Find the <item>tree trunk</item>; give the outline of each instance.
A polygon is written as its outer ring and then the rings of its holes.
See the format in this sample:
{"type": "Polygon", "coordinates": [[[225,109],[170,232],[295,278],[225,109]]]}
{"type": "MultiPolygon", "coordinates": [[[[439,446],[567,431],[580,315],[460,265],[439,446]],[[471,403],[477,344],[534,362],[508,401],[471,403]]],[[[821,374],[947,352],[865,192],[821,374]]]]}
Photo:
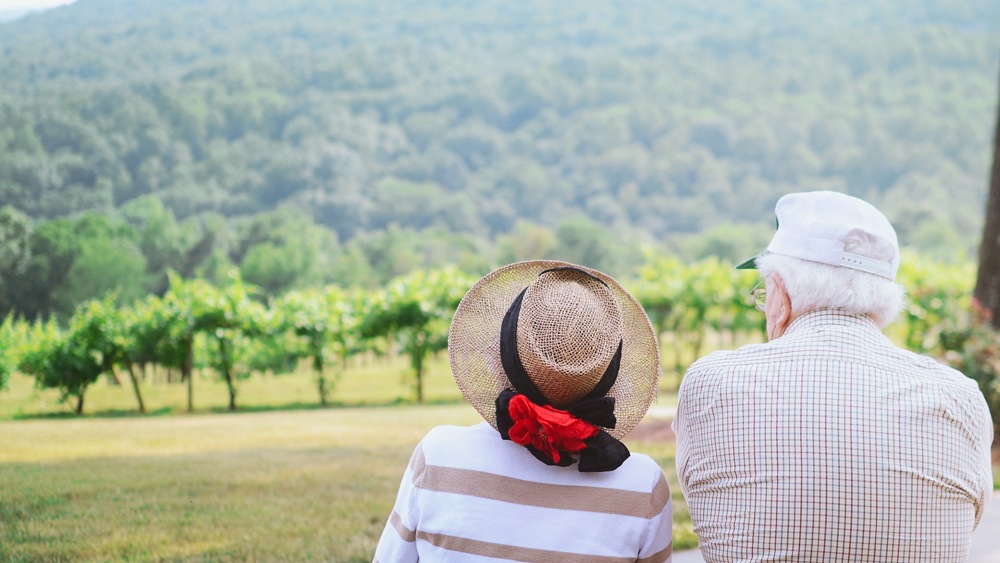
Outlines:
{"type": "Polygon", "coordinates": [[[193,412],[193,343],[190,337],[185,342],[185,359],[182,366],[182,370],[187,380],[187,412],[193,412]]]}
{"type": "Polygon", "coordinates": [[[135,395],[137,400],[140,414],[146,412],[139,385],[139,381],[135,373],[132,362],[126,358],[125,362],[133,387],[135,395]]]}
{"type": "Polygon", "coordinates": [[[82,415],[83,411],[84,401],[85,387],[79,391],[77,403],[75,410],[75,414],[82,415]]]}
{"type": "Polygon", "coordinates": [[[232,363],[227,345],[224,339],[219,340],[222,362],[222,374],[227,385],[229,396],[229,411],[236,411],[236,390],[234,384],[234,377],[232,363]]]}
{"type": "Polygon", "coordinates": [[[424,354],[422,350],[410,353],[412,354],[411,358],[416,380],[415,385],[417,403],[422,404],[424,400],[423,395],[423,389],[422,380],[423,372],[424,354]]]}
{"type": "Polygon", "coordinates": [[[234,375],[230,362],[226,361],[223,366],[223,371],[224,379],[226,383],[229,396],[229,404],[228,408],[231,412],[236,410],[236,390],[234,384],[234,375]]]}
{"type": "Polygon", "coordinates": [[[317,383],[321,406],[327,406],[327,383],[324,377],[324,367],[321,353],[314,356],[313,367],[317,377],[317,383]]]}
{"type": "Polygon", "coordinates": [[[678,328],[674,329],[672,339],[672,346],[675,358],[675,371],[678,376],[682,375],[683,369],[681,357],[682,351],[682,336],[678,328]]]}
{"type": "Polygon", "coordinates": [[[233,379],[233,374],[231,373],[231,369],[227,367],[227,375],[226,379],[229,395],[229,405],[228,409],[231,411],[237,410],[236,403],[236,390],[234,386],[233,379]]]}
{"type": "Polygon", "coordinates": [[[997,127],[994,139],[994,152],[990,186],[987,204],[983,237],[979,254],[979,267],[974,296],[981,306],[991,313],[993,327],[1000,329],[1000,108],[998,106],[997,127]]]}

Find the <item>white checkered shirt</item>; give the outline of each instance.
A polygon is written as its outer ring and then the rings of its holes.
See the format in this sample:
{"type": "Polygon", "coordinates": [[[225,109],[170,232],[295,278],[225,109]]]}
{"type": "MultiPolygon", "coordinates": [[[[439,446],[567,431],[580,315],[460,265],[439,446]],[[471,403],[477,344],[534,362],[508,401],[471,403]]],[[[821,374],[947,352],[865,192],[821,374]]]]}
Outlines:
{"type": "Polygon", "coordinates": [[[992,487],[989,447],[994,433],[984,398],[973,381],[931,359],[896,348],[871,319],[823,309],[798,317],[780,339],[732,351],[716,352],[692,365],[682,383],[674,429],[677,436],[677,470],[706,562],[784,561],[789,562],[964,562],[968,556],[971,535],[989,501],[992,487]]]}

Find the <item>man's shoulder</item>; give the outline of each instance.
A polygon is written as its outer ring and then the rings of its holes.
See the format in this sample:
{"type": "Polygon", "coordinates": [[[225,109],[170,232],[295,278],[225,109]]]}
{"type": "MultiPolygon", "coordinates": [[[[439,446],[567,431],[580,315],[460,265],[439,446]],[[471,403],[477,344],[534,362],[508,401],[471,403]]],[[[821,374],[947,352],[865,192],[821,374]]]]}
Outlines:
{"type": "Polygon", "coordinates": [[[811,360],[837,361],[866,366],[887,372],[895,372],[905,377],[916,378],[939,389],[946,395],[950,395],[966,400],[978,400],[981,394],[976,383],[957,370],[941,363],[934,359],[896,346],[887,338],[880,334],[880,339],[867,341],[868,346],[853,346],[843,341],[838,342],[838,346],[803,345],[803,341],[814,345],[809,334],[798,334],[791,337],[783,337],[769,342],[745,345],[736,350],[723,350],[714,352],[696,361],[689,367],[684,376],[684,384],[688,387],[726,381],[731,383],[742,374],[753,374],[758,366],[783,362],[795,362],[811,360]]]}
{"type": "Polygon", "coordinates": [[[975,416],[976,411],[988,412],[983,394],[976,381],[959,371],[932,358],[907,351],[903,351],[913,358],[914,365],[919,366],[924,377],[930,380],[937,391],[936,395],[942,400],[951,400],[958,409],[955,413],[962,413],[966,416],[975,416]]]}
{"type": "Polygon", "coordinates": [[[699,359],[689,366],[685,373],[684,379],[701,377],[711,372],[736,366],[745,366],[749,363],[764,363],[773,360],[773,352],[777,349],[774,342],[744,345],[736,350],[721,350],[715,351],[699,359]]]}

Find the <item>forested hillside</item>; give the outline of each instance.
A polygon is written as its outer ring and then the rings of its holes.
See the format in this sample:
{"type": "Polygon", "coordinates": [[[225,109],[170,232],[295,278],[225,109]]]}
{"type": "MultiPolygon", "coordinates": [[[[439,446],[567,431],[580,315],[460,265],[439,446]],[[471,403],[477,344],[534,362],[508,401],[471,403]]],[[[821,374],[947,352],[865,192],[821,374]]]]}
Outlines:
{"type": "Polygon", "coordinates": [[[722,2],[634,0],[629,2],[508,0],[312,1],[82,0],[0,26],[0,205],[13,206],[1,215],[0,313],[15,305],[26,315],[70,312],[73,303],[117,286],[123,296],[166,290],[166,270],[216,279],[233,263],[270,293],[323,282],[370,285],[417,266],[456,263],[476,273],[504,260],[555,255],[624,274],[639,261],[637,243],[646,242],[689,256],[748,253],[769,236],[774,201],[789,190],[833,189],[864,197],[885,209],[904,243],[946,259],[974,249],[980,232],[1000,64],[1000,1],[899,0],[824,2],[749,1],[722,2]]]}

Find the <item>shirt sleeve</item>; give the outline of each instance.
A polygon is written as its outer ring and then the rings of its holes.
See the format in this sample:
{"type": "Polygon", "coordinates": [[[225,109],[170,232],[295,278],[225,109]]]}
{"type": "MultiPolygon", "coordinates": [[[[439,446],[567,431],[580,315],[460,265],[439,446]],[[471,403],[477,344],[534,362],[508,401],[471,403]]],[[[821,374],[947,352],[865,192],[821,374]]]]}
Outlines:
{"type": "Polygon", "coordinates": [[[688,461],[690,444],[687,425],[687,405],[685,387],[682,381],[678,394],[678,407],[671,425],[671,429],[675,435],[675,464],[677,476],[681,486],[682,491],[687,497],[686,466],[688,461]]]}
{"type": "Polygon", "coordinates": [[[373,563],[417,563],[419,558],[416,546],[416,531],[419,518],[419,509],[417,501],[418,488],[413,485],[424,467],[422,447],[419,443],[413,454],[402,479],[395,504],[377,546],[373,563]]]}
{"type": "Polygon", "coordinates": [[[638,555],[637,563],[663,563],[671,558],[672,550],[672,503],[670,495],[670,487],[662,470],[658,470],[658,478],[652,492],[650,511],[643,543],[638,555]]]}
{"type": "Polygon", "coordinates": [[[977,497],[975,522],[973,530],[977,528],[993,496],[993,479],[991,446],[994,440],[993,425],[988,406],[982,396],[978,394],[975,407],[973,411],[976,422],[973,432],[980,438],[977,446],[979,459],[977,463],[979,468],[977,497]]]}

